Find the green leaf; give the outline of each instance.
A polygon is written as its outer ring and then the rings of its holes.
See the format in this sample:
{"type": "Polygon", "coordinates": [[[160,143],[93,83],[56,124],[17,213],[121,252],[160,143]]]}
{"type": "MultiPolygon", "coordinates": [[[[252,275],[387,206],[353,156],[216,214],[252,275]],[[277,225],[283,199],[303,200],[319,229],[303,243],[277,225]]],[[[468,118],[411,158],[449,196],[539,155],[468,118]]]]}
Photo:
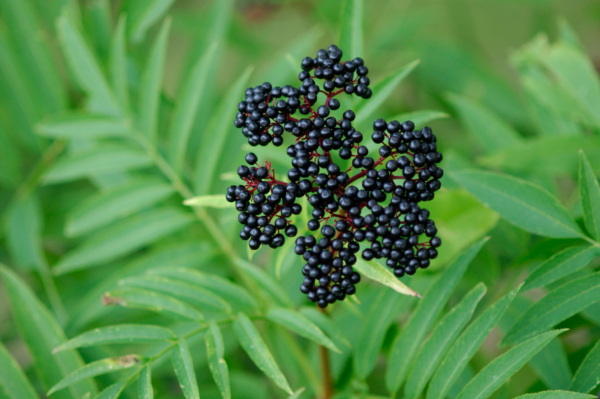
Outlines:
{"type": "Polygon", "coordinates": [[[432,110],[422,110],[399,114],[389,119],[391,120],[396,120],[401,122],[406,121],[412,121],[416,127],[422,127],[428,123],[436,120],[448,118],[450,115],[446,113],[438,111],[432,110]]]}
{"type": "Polygon", "coordinates": [[[58,38],[63,52],[69,66],[78,84],[90,97],[90,102],[89,107],[92,112],[120,117],[122,112],[113,93],[112,92],[100,67],[71,18],[67,13],[63,13],[57,21],[58,38]]]}
{"type": "Polygon", "coordinates": [[[589,395],[575,392],[571,392],[558,390],[552,391],[546,391],[537,393],[527,394],[519,396],[514,399],[596,399],[598,396],[589,395]]]}
{"type": "Polygon", "coordinates": [[[392,290],[385,289],[376,298],[362,324],[363,325],[357,342],[355,343],[353,353],[353,362],[355,375],[362,380],[366,379],[370,375],[374,368],[382,346],[386,334],[390,326],[402,311],[410,302],[407,298],[392,290]]]}
{"type": "Polygon", "coordinates": [[[37,399],[38,397],[34,389],[16,361],[0,342],[0,396],[6,399],[37,399]]]}
{"type": "Polygon", "coordinates": [[[83,333],[56,347],[52,352],[55,353],[71,349],[113,344],[137,344],[161,342],[171,342],[176,340],[177,338],[173,332],[167,328],[153,325],[122,324],[99,328],[83,333]]]}
{"type": "Polygon", "coordinates": [[[570,390],[586,393],[590,392],[593,389],[600,384],[600,342],[599,340],[588,353],[578,369],[570,385],[570,390]]]}
{"type": "Polygon", "coordinates": [[[502,345],[514,344],[535,335],[552,327],[564,320],[576,314],[590,305],[596,302],[600,301],[600,272],[577,279],[565,284],[550,293],[532,306],[515,324],[508,332],[502,341],[502,345]]]}
{"type": "Polygon", "coordinates": [[[227,201],[224,195],[220,194],[215,195],[207,195],[199,196],[187,199],[183,202],[186,206],[215,208],[219,209],[224,208],[232,208],[233,204],[227,201]]]}
{"type": "Polygon", "coordinates": [[[488,397],[522,367],[537,353],[555,337],[566,330],[556,330],[547,332],[534,337],[513,348],[495,359],[483,369],[466,385],[457,398],[458,399],[484,399],[488,397]]]}
{"type": "Polygon", "coordinates": [[[524,286],[524,290],[546,286],[585,267],[600,253],[600,248],[586,245],[567,248],[555,254],[543,263],[531,273],[524,286]]]}
{"type": "Polygon", "coordinates": [[[487,289],[483,283],[480,283],[466,294],[462,301],[451,310],[444,316],[433,330],[428,340],[424,343],[416,357],[412,370],[408,377],[404,395],[407,398],[418,398],[421,394],[430,378],[436,369],[447,349],[465,326],[472,316],[478,303],[485,294],[487,289]]]}
{"type": "Polygon", "coordinates": [[[559,238],[583,237],[583,233],[571,218],[567,211],[558,200],[543,189],[533,184],[511,176],[479,171],[463,171],[451,173],[452,178],[461,184],[484,204],[497,212],[508,221],[525,230],[538,235],[559,238]]]}
{"type": "Polygon", "coordinates": [[[72,209],[68,214],[65,231],[68,236],[75,237],[97,229],[149,207],[170,196],[174,191],[172,187],[160,180],[142,178],[129,181],[107,191],[101,191],[87,198],[72,209]]]}
{"type": "Polygon", "coordinates": [[[40,207],[39,201],[33,194],[23,199],[17,198],[7,207],[5,222],[6,242],[6,246],[13,262],[20,267],[24,269],[39,269],[46,264],[42,247],[42,240],[43,216],[40,207]]]}
{"type": "MultiPolygon", "coordinates": [[[[10,301],[13,317],[19,332],[27,347],[32,358],[33,364],[42,386],[47,389],[55,384],[70,372],[77,369],[83,365],[81,358],[76,351],[68,351],[55,356],[51,353],[53,348],[57,347],[67,339],[51,313],[47,310],[30,289],[18,276],[4,266],[0,266],[0,272],[4,281],[4,285],[10,301]]],[[[80,382],[67,392],[56,395],[53,399],[78,399],[87,392],[96,393],[95,383],[89,380],[80,382]]]]}
{"type": "Polygon", "coordinates": [[[140,373],[139,377],[139,381],[138,398],[141,399],[154,399],[153,388],[151,382],[151,369],[150,365],[144,367],[140,373]]]}
{"type": "Polygon", "coordinates": [[[256,328],[248,317],[244,314],[240,313],[233,324],[235,334],[242,347],[256,365],[260,369],[282,389],[292,395],[293,393],[285,377],[277,365],[273,357],[256,328]]]}
{"type": "Polygon", "coordinates": [[[313,307],[302,307],[299,311],[302,315],[310,320],[322,330],[327,336],[331,337],[340,342],[347,347],[351,348],[352,346],[341,329],[334,323],[328,315],[318,310],[313,307]]]}
{"type": "MultiPolygon", "coordinates": [[[[127,75],[127,48],[125,35],[126,25],[126,18],[125,14],[121,14],[119,18],[115,32],[111,42],[110,57],[110,67],[112,88],[122,108],[126,110],[129,108],[129,99],[127,75]]],[[[107,8],[109,8],[107,0],[105,3],[107,8]]]]}
{"type": "Polygon", "coordinates": [[[168,158],[176,170],[181,170],[183,166],[185,158],[187,146],[192,129],[198,107],[205,88],[210,77],[209,72],[215,57],[217,47],[217,43],[213,43],[200,58],[183,84],[183,91],[179,96],[179,100],[174,111],[170,126],[169,139],[168,158]]]}
{"type": "Polygon", "coordinates": [[[113,384],[108,387],[98,394],[94,399],[117,399],[123,391],[127,385],[129,381],[121,381],[113,384]]]}
{"type": "Polygon", "coordinates": [[[521,141],[520,135],[509,125],[493,113],[478,103],[465,97],[454,94],[448,94],[447,99],[457,112],[459,117],[468,130],[479,142],[484,149],[489,152],[511,147],[517,144],[521,141]]]}
{"type": "Polygon", "coordinates": [[[411,289],[397,279],[390,271],[374,260],[366,261],[359,257],[354,267],[358,272],[367,277],[391,288],[400,294],[412,296],[421,297],[420,294],[411,289]]]}
{"type": "Polygon", "coordinates": [[[343,8],[342,20],[340,30],[340,34],[338,42],[342,51],[344,54],[344,59],[353,59],[357,57],[364,57],[363,38],[363,0],[345,0],[343,8]]]}
{"type": "Polygon", "coordinates": [[[71,373],[66,377],[55,385],[49,390],[48,395],[72,385],[81,380],[134,367],[138,367],[146,361],[145,359],[137,355],[130,354],[125,356],[104,359],[87,364],[71,373]]]}
{"type": "Polygon", "coordinates": [[[597,179],[586,157],[584,152],[580,150],[579,184],[585,225],[588,231],[596,241],[600,241],[600,187],[597,179]]]}
{"type": "Polygon", "coordinates": [[[148,29],[162,17],[174,2],[176,0],[153,0],[142,2],[145,4],[144,9],[131,24],[131,40],[135,43],[139,43],[143,40],[148,29]]]}
{"type": "Polygon", "coordinates": [[[188,345],[184,338],[180,338],[178,345],[171,351],[173,364],[178,381],[186,399],[200,399],[200,396],[194,368],[193,361],[188,345]]]}
{"type": "Polygon", "coordinates": [[[140,115],[139,122],[141,126],[141,131],[149,138],[153,144],[156,140],[157,128],[159,113],[160,95],[163,78],[167,48],[167,44],[171,23],[171,18],[166,18],[150,53],[144,72],[141,78],[140,111],[140,115]]]}
{"type": "Polygon", "coordinates": [[[67,154],[54,163],[45,173],[42,180],[45,184],[56,183],[62,183],[98,175],[107,174],[140,168],[151,165],[152,161],[148,155],[140,150],[114,145],[102,144],[77,152],[67,154]]]}
{"type": "Polygon", "coordinates": [[[394,73],[390,75],[373,85],[372,89],[374,94],[368,101],[359,103],[357,107],[355,125],[367,120],[383,103],[392,93],[398,85],[420,62],[420,60],[415,60],[394,73]]]}
{"type": "Polygon", "coordinates": [[[124,220],[96,234],[75,249],[63,256],[53,269],[55,274],[59,275],[100,265],[135,251],[160,239],[171,235],[189,225],[193,220],[191,215],[174,208],[162,208],[134,216],[124,220]]]}
{"type": "Polygon", "coordinates": [[[238,268],[256,285],[260,287],[261,294],[269,297],[280,305],[287,307],[293,307],[293,304],[288,295],[279,282],[277,282],[274,278],[259,267],[251,263],[239,258],[235,258],[234,261],[238,268]]]}
{"type": "Polygon", "coordinates": [[[444,358],[430,382],[427,394],[427,399],[444,399],[467,366],[469,361],[475,353],[509,306],[521,288],[519,287],[504,296],[492,305],[471,324],[452,345],[447,354],[444,358]]]}
{"type": "Polygon", "coordinates": [[[159,276],[142,276],[124,279],[119,282],[120,285],[131,286],[164,293],[170,295],[199,307],[201,309],[209,312],[220,313],[230,313],[232,307],[219,296],[205,289],[190,283],[178,281],[159,276]]]}
{"type": "Polygon", "coordinates": [[[552,389],[568,389],[571,379],[572,374],[569,365],[566,353],[559,339],[554,339],[536,355],[528,363],[545,385],[552,389]]]}
{"type": "Polygon", "coordinates": [[[219,328],[216,322],[212,321],[209,326],[209,330],[204,335],[210,371],[223,399],[231,399],[231,391],[229,377],[229,373],[227,365],[223,358],[224,354],[224,345],[222,336],[219,328]]]}
{"type": "Polygon", "coordinates": [[[60,114],[49,119],[37,126],[36,131],[41,136],[54,138],[75,139],[95,139],[109,137],[117,137],[131,135],[131,129],[125,121],[108,116],[97,115],[93,115],[86,113],[71,113],[60,114]]]}
{"type": "Polygon", "coordinates": [[[148,310],[159,313],[165,313],[173,316],[177,319],[190,320],[200,322],[204,320],[203,315],[193,307],[183,302],[169,296],[152,291],[137,289],[126,289],[124,290],[116,290],[108,292],[103,295],[103,301],[105,305],[118,305],[131,308],[139,308],[148,310]]]}
{"type": "Polygon", "coordinates": [[[265,317],[272,322],[281,326],[299,335],[315,342],[320,345],[330,349],[331,350],[340,353],[340,350],[335,345],[316,325],[299,313],[291,309],[277,308],[270,308],[265,317]]]}
{"type": "Polygon", "coordinates": [[[413,313],[405,328],[394,341],[390,354],[389,361],[385,377],[386,386],[389,392],[397,392],[403,383],[420,345],[431,325],[441,312],[451,293],[469,265],[488,239],[486,238],[477,242],[462,253],[435,281],[429,288],[413,313]]]}
{"type": "Polygon", "coordinates": [[[203,288],[223,298],[228,302],[236,305],[242,309],[255,310],[258,306],[254,298],[243,287],[224,278],[219,276],[198,271],[193,269],[180,267],[174,269],[170,264],[168,268],[159,268],[147,271],[151,275],[157,275],[189,283],[203,288]]]}
{"type": "Polygon", "coordinates": [[[218,164],[225,156],[223,153],[229,134],[234,128],[232,124],[222,123],[230,117],[231,109],[235,109],[236,105],[239,101],[249,78],[253,71],[253,66],[248,66],[245,70],[233,83],[230,88],[221,101],[218,108],[215,112],[208,125],[207,130],[210,134],[205,135],[201,144],[201,150],[199,155],[196,160],[195,173],[196,192],[204,195],[209,193],[212,187],[213,180],[218,164]]]}

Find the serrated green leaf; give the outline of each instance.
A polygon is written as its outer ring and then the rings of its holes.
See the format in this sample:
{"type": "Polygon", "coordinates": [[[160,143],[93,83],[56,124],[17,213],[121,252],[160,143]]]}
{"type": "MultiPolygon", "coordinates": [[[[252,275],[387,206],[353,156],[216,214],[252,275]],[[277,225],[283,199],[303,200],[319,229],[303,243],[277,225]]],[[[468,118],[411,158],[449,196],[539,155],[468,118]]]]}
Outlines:
{"type": "Polygon", "coordinates": [[[186,399],[200,399],[200,396],[192,358],[187,342],[182,338],[180,338],[178,345],[171,350],[172,360],[178,381],[186,399]]]}
{"type": "Polygon", "coordinates": [[[108,137],[116,137],[131,135],[131,129],[125,121],[108,116],[97,115],[93,115],[86,113],[64,113],[55,116],[37,125],[36,132],[40,135],[45,137],[71,139],[96,139],[108,137]]]}
{"type": "Polygon", "coordinates": [[[139,277],[133,277],[122,280],[118,283],[121,285],[141,288],[149,290],[161,292],[167,294],[194,305],[205,311],[219,313],[230,313],[232,310],[228,303],[219,296],[203,288],[190,283],[178,281],[159,276],[143,276],[139,277]]]}
{"type": "MultiPolygon", "coordinates": [[[[126,33],[126,18],[125,14],[121,14],[118,21],[111,43],[110,56],[110,71],[112,88],[122,108],[126,110],[129,108],[129,97],[127,75],[127,58],[126,33]]],[[[107,7],[108,9],[108,2],[105,2],[107,7]]]]}
{"type": "Polygon", "coordinates": [[[148,137],[153,144],[156,140],[157,128],[159,112],[160,96],[161,89],[164,72],[168,38],[171,24],[171,18],[166,18],[150,53],[144,72],[141,79],[140,112],[140,117],[139,122],[141,127],[141,131],[148,137]]]}
{"type": "Polygon", "coordinates": [[[500,149],[512,147],[520,143],[521,139],[520,135],[509,125],[485,107],[465,97],[454,94],[448,94],[447,99],[458,113],[459,117],[468,130],[479,142],[482,147],[487,151],[496,151],[500,149]]]}
{"type": "Polygon", "coordinates": [[[63,13],[57,21],[58,38],[63,52],[69,66],[78,84],[90,97],[90,102],[89,107],[92,112],[119,117],[122,117],[122,112],[115,97],[110,88],[96,59],[70,17],[67,13],[63,13]]]}
{"type": "Polygon", "coordinates": [[[467,366],[469,361],[478,349],[493,328],[500,319],[519,291],[520,286],[504,296],[492,305],[471,324],[452,345],[431,380],[427,394],[427,399],[444,399],[467,366]]]}
{"type": "Polygon", "coordinates": [[[214,380],[220,392],[223,399],[231,399],[231,390],[229,378],[229,373],[226,362],[223,358],[224,354],[224,345],[222,336],[218,326],[213,320],[209,326],[209,330],[204,335],[206,345],[207,355],[210,370],[214,380]]]}
{"type": "Polygon", "coordinates": [[[16,361],[0,342],[0,395],[6,399],[37,399],[38,397],[34,389],[16,361]]]}
{"type": "Polygon", "coordinates": [[[163,16],[174,2],[176,0],[152,0],[150,1],[139,2],[145,4],[143,12],[138,15],[136,19],[131,21],[131,40],[135,43],[141,42],[144,38],[147,30],[163,16]]]}
{"type": "Polygon", "coordinates": [[[386,386],[389,392],[397,392],[403,383],[420,345],[431,325],[440,313],[453,290],[468,266],[489,239],[485,238],[479,241],[464,251],[435,281],[424,295],[403,331],[398,335],[393,344],[385,377],[386,386]]]}
{"type": "Polygon", "coordinates": [[[299,311],[302,315],[310,320],[322,330],[328,336],[335,340],[340,342],[347,347],[351,348],[352,346],[341,329],[334,323],[328,315],[318,310],[313,307],[302,307],[299,311]]]}
{"type": "Polygon", "coordinates": [[[245,288],[224,278],[219,276],[198,271],[193,269],[180,267],[175,269],[171,265],[167,268],[158,268],[147,271],[151,275],[157,275],[193,284],[212,292],[226,300],[229,303],[234,304],[243,309],[255,310],[258,306],[254,298],[249,294],[245,288]]]}
{"type": "Polygon", "coordinates": [[[571,379],[572,374],[569,365],[566,353],[559,339],[554,339],[532,358],[528,364],[535,372],[543,382],[547,386],[552,389],[568,389],[571,379]]]}
{"type": "Polygon", "coordinates": [[[552,327],[571,316],[579,312],[594,303],[600,301],[600,272],[577,279],[565,284],[550,293],[532,306],[516,323],[507,333],[502,342],[502,345],[512,344],[520,342],[552,327]]]}
{"type": "Polygon", "coordinates": [[[404,308],[410,303],[408,299],[393,290],[383,290],[376,298],[364,320],[362,329],[358,339],[353,348],[353,362],[355,375],[362,380],[366,379],[370,375],[374,368],[386,334],[388,329],[404,308]]]}
{"type": "Polygon", "coordinates": [[[140,373],[139,377],[138,398],[141,399],[153,399],[154,397],[153,389],[151,381],[151,368],[149,365],[144,367],[140,373]]]}
{"type": "Polygon", "coordinates": [[[257,366],[260,369],[282,389],[292,395],[293,393],[285,377],[280,370],[267,346],[264,342],[256,328],[248,317],[244,314],[240,313],[233,324],[234,332],[242,347],[251,359],[257,366]]]}
{"type": "Polygon", "coordinates": [[[374,95],[368,101],[362,102],[357,106],[355,124],[359,124],[365,121],[369,120],[369,118],[393,92],[401,81],[420,63],[420,60],[415,60],[394,73],[390,75],[373,85],[372,90],[374,95]]]}
{"type": "MultiPolygon", "coordinates": [[[[71,372],[84,365],[77,351],[70,351],[55,355],[51,353],[53,349],[66,341],[66,337],[57,322],[51,314],[35,296],[28,286],[15,274],[4,266],[0,266],[0,273],[3,278],[5,288],[11,304],[12,313],[20,334],[26,344],[33,361],[34,368],[44,389],[48,389],[62,379],[71,372]]],[[[78,399],[87,392],[97,393],[95,384],[90,380],[85,380],[75,385],[67,392],[61,392],[52,399],[78,399]]]]}
{"type": "Polygon", "coordinates": [[[563,238],[582,237],[583,233],[571,218],[567,211],[558,200],[543,189],[533,184],[511,176],[479,171],[451,172],[451,177],[463,186],[484,204],[494,210],[511,223],[532,233],[548,237],[563,238]]]}
{"type": "Polygon", "coordinates": [[[47,170],[42,179],[45,184],[52,184],[68,182],[97,175],[108,174],[146,167],[152,164],[152,161],[146,153],[136,149],[119,146],[105,144],[95,146],[78,152],[66,154],[56,162],[47,170]]]}
{"type": "Polygon", "coordinates": [[[584,152],[580,150],[579,185],[584,217],[583,217],[586,228],[591,235],[596,241],[600,241],[600,188],[597,177],[595,175],[588,161],[584,152]]]}
{"type": "Polygon", "coordinates": [[[177,319],[190,320],[200,322],[204,320],[203,314],[191,306],[183,302],[169,296],[152,291],[137,289],[126,289],[124,290],[115,290],[108,292],[103,295],[103,300],[106,305],[118,305],[131,308],[138,308],[145,309],[159,313],[165,313],[173,316],[177,319]]]}
{"type": "Polygon", "coordinates": [[[207,195],[199,196],[187,199],[183,203],[188,206],[199,207],[218,208],[216,209],[228,208],[232,208],[233,204],[227,201],[224,195],[220,194],[215,195],[207,195]]]}
{"type": "Polygon", "coordinates": [[[296,311],[282,308],[270,308],[265,317],[272,322],[281,326],[301,336],[311,340],[331,350],[339,353],[340,351],[335,345],[316,325],[296,311]]]}
{"type": "Polygon", "coordinates": [[[127,385],[128,381],[121,381],[113,384],[108,387],[98,394],[94,399],[117,399],[123,391],[127,385]]]}
{"type": "Polygon", "coordinates": [[[412,296],[421,297],[420,294],[411,289],[401,282],[387,269],[376,261],[375,260],[365,261],[361,258],[358,258],[354,267],[358,272],[367,277],[391,288],[400,294],[412,296]]]}
{"type": "Polygon", "coordinates": [[[457,398],[458,399],[484,399],[488,397],[522,367],[537,353],[555,337],[566,330],[556,330],[547,332],[534,337],[513,348],[495,359],[483,369],[466,385],[457,398]]]}
{"type": "Polygon", "coordinates": [[[596,399],[597,396],[590,395],[574,392],[556,390],[552,391],[547,391],[536,393],[522,395],[515,398],[516,399],[596,399]]]}
{"type": "Polygon", "coordinates": [[[54,353],[71,349],[112,344],[136,344],[172,341],[178,339],[172,331],[164,327],[150,325],[122,324],[99,328],[83,333],[56,347],[53,351],[54,353]]]}
{"type": "Polygon", "coordinates": [[[131,354],[126,356],[104,359],[87,364],[71,373],[66,377],[55,385],[49,390],[48,395],[72,385],[81,380],[134,367],[137,367],[143,364],[146,360],[140,356],[131,354]]]}
{"type": "Polygon", "coordinates": [[[207,130],[212,133],[205,136],[201,144],[201,150],[199,155],[196,160],[195,173],[196,192],[204,195],[209,193],[211,188],[218,163],[223,157],[223,150],[229,134],[234,128],[232,124],[222,123],[230,117],[230,110],[236,106],[240,99],[248,80],[254,69],[253,66],[248,66],[240,76],[235,80],[226,94],[221,101],[218,108],[215,112],[208,125],[207,130]]]}
{"type": "Polygon", "coordinates": [[[341,49],[344,54],[344,59],[353,59],[357,57],[364,57],[363,38],[363,11],[364,7],[363,0],[345,0],[343,7],[342,19],[341,23],[339,40],[338,41],[341,49]]]}
{"type": "Polygon", "coordinates": [[[404,395],[407,398],[418,398],[421,394],[430,378],[436,369],[447,349],[465,326],[472,316],[478,303],[485,294],[487,290],[483,283],[480,283],[464,296],[461,302],[452,309],[444,316],[433,330],[428,340],[424,343],[419,352],[416,356],[414,365],[408,377],[404,395]]]}
{"type": "Polygon", "coordinates": [[[600,252],[600,248],[586,245],[582,246],[569,247],[555,254],[534,270],[526,281],[524,286],[524,290],[546,286],[587,266],[600,252]]]}
{"type": "Polygon", "coordinates": [[[249,262],[239,258],[235,258],[234,262],[245,274],[249,278],[251,279],[254,284],[260,287],[262,295],[266,295],[279,304],[288,307],[292,307],[293,304],[288,295],[279,282],[277,282],[274,278],[259,267],[249,262]]]}
{"type": "Polygon", "coordinates": [[[179,96],[179,100],[174,111],[171,121],[169,136],[168,158],[176,170],[180,170],[183,166],[185,158],[187,146],[200,100],[209,79],[209,72],[215,57],[217,47],[217,43],[212,43],[193,68],[190,74],[183,84],[183,91],[179,96]]]}
{"type": "Polygon", "coordinates": [[[588,353],[578,369],[570,385],[569,389],[574,391],[586,393],[589,392],[600,384],[600,342],[599,340],[588,353]]]}
{"type": "Polygon", "coordinates": [[[68,236],[78,236],[104,226],[149,207],[166,198],[174,192],[173,188],[159,179],[134,179],[107,191],[101,191],[87,198],[71,210],[68,214],[65,231],[68,236]]]}
{"type": "Polygon", "coordinates": [[[176,232],[189,225],[193,220],[190,214],[185,213],[175,208],[162,208],[131,217],[96,234],[75,249],[63,256],[53,269],[57,275],[97,266],[135,251],[153,242],[176,232]]]}

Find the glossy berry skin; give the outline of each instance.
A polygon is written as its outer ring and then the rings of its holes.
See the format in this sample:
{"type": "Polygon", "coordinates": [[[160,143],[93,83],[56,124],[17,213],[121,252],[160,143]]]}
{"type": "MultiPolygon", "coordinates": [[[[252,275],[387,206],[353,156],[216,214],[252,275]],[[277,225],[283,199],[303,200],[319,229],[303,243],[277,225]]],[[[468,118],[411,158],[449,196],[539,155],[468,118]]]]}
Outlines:
{"type": "Polygon", "coordinates": [[[432,200],[441,186],[443,170],[437,166],[442,159],[435,136],[428,126],[417,130],[413,122],[375,120],[371,140],[380,147],[375,151],[369,150],[364,135],[353,126],[355,111],[342,109],[337,96],[344,94],[369,99],[373,94],[370,87],[369,69],[361,58],[344,59],[342,50],[333,45],[318,51],[315,57],[306,57],[301,61],[298,86],[274,86],[268,83],[246,89],[245,99],[238,104],[234,127],[241,129],[250,146],[279,146],[289,159],[291,168],[285,173],[286,179],[278,178],[269,161],[262,162],[252,151],[245,156],[246,165],[241,165],[236,172],[244,184],[228,187],[225,198],[234,204],[239,213],[238,220],[242,226],[239,236],[254,250],[266,245],[275,248],[282,246],[286,240],[295,237],[294,252],[303,259],[301,292],[320,307],[325,307],[355,293],[362,276],[353,269],[360,255],[364,261],[379,259],[391,269],[397,278],[415,274],[419,269],[428,267],[437,256],[441,241],[429,212],[420,204],[432,200]],[[297,215],[308,211],[308,224],[299,226],[297,215]],[[306,201],[312,209],[302,209],[300,201],[306,201]]]}

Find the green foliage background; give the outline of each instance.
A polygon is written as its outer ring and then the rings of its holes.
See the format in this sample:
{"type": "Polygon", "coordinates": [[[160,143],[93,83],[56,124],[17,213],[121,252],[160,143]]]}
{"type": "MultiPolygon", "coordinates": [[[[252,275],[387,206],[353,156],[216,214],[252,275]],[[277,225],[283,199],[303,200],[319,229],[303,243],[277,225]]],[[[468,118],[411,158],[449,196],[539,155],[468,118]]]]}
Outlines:
{"type": "MultiPolygon", "coordinates": [[[[525,0],[363,1],[173,0],[0,0],[0,209],[2,213],[0,311],[0,399],[55,398],[322,398],[325,387],[319,346],[329,353],[335,398],[514,398],[588,398],[600,381],[600,187],[600,80],[594,61],[600,52],[596,38],[600,7],[596,1],[525,0]],[[443,189],[429,207],[444,243],[430,269],[401,281],[423,295],[423,299],[398,294],[405,289],[377,262],[359,264],[364,276],[356,297],[320,313],[299,293],[301,263],[289,244],[277,251],[262,248],[252,257],[238,238],[236,212],[218,197],[236,178],[234,171],[249,148],[231,121],[244,89],[267,80],[276,85],[295,84],[300,59],[336,41],[346,53],[365,58],[375,85],[372,100],[344,102],[358,111],[358,128],[368,135],[374,118],[410,120],[432,126],[445,157],[443,189]],[[195,207],[185,206],[183,200],[198,196],[195,207]]],[[[279,151],[259,147],[255,152],[284,176],[289,161],[279,151]]]]}

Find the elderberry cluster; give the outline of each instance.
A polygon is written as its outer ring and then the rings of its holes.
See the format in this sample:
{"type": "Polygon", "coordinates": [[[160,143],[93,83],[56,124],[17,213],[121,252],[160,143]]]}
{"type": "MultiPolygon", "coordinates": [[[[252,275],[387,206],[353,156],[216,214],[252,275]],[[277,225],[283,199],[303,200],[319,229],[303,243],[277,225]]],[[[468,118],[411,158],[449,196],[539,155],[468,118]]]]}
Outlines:
{"type": "Polygon", "coordinates": [[[369,157],[369,148],[362,144],[364,135],[353,126],[356,115],[351,109],[337,117],[333,115],[342,105],[336,96],[346,94],[368,99],[372,96],[367,68],[361,58],[343,61],[343,52],[334,44],[326,50],[320,49],[315,58],[307,57],[302,60],[299,86],[275,87],[267,82],[245,91],[245,100],[239,103],[234,125],[241,130],[251,146],[272,144],[277,147],[289,142],[286,153],[292,159],[286,181],[278,180],[270,163],[266,160],[262,166],[253,152],[246,155],[246,165],[240,166],[237,171],[244,184],[228,187],[226,197],[240,213],[238,219],[243,226],[239,236],[254,250],[265,244],[276,249],[284,244],[286,237],[295,237],[299,231],[292,221],[292,215],[299,215],[303,210],[296,200],[306,196],[312,209],[306,228],[322,236],[308,235],[296,238],[294,251],[305,260],[301,290],[312,301],[323,307],[354,294],[361,277],[354,269],[359,251],[364,260],[384,258],[397,277],[415,273],[418,268],[426,268],[437,255],[437,248],[442,244],[428,210],[419,206],[419,202],[430,201],[441,186],[442,169],[437,166],[443,156],[437,151],[436,138],[428,126],[416,131],[413,122],[386,122],[381,119],[375,120],[372,141],[380,145],[378,158],[369,157]]]}

